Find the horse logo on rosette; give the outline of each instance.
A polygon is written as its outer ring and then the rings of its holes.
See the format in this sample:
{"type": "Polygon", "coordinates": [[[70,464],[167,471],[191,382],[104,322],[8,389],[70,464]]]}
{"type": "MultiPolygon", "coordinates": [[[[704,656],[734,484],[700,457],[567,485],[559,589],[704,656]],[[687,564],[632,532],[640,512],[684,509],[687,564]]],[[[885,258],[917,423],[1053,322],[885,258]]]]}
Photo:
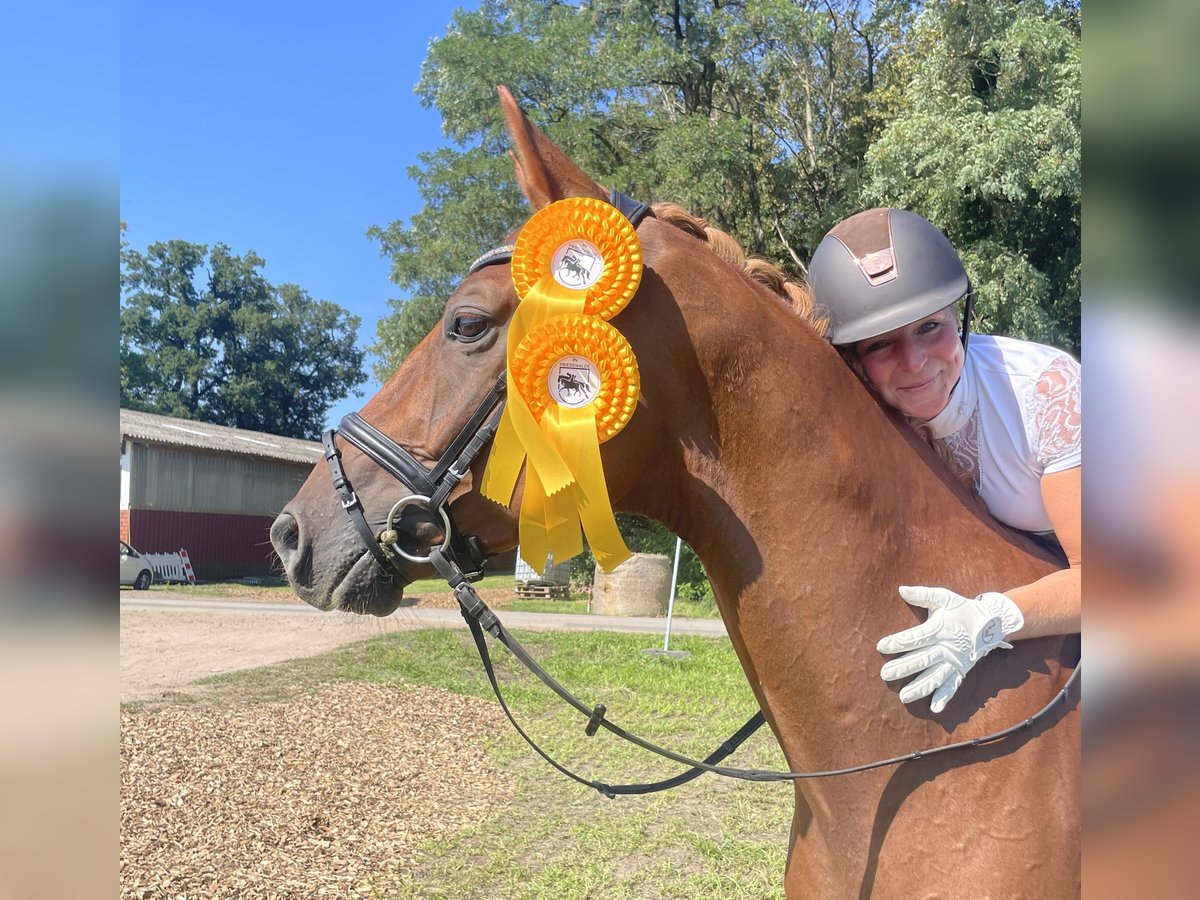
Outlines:
{"type": "Polygon", "coordinates": [[[598,248],[589,242],[582,240],[573,240],[559,247],[552,257],[551,270],[555,279],[563,286],[574,289],[585,289],[591,287],[599,278],[603,270],[604,261],[598,248]]]}
{"type": "Polygon", "coordinates": [[[595,398],[600,386],[599,371],[592,361],[584,357],[575,355],[562,358],[552,365],[549,374],[547,387],[551,397],[557,404],[570,408],[581,408],[592,402],[595,398]]]}

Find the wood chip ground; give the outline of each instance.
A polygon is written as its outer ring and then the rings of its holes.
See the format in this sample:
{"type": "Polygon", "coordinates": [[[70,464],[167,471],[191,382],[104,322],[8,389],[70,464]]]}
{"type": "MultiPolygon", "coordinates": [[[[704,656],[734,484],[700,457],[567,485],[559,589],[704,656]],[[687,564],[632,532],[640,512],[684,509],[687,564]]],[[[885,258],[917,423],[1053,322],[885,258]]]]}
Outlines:
{"type": "Polygon", "coordinates": [[[388,896],[402,885],[405,868],[423,842],[481,819],[508,804],[515,785],[487,759],[483,740],[506,725],[496,705],[433,688],[350,683],[326,687],[315,695],[289,702],[220,709],[181,706],[121,711],[121,897],[138,900],[219,898],[350,898],[388,896]]]}

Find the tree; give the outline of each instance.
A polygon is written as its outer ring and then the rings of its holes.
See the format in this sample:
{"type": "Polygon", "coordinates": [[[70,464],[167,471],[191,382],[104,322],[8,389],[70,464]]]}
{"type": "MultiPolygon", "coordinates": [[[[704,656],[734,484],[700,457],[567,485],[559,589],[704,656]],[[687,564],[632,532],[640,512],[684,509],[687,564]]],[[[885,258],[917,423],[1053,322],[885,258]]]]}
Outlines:
{"type": "Polygon", "coordinates": [[[976,290],[975,329],[1055,344],[1079,353],[1080,344],[1081,199],[1080,42],[1078,8],[1068,4],[1048,8],[1044,3],[985,0],[944,0],[931,4],[912,34],[914,64],[896,115],[867,153],[864,174],[864,205],[896,205],[920,212],[944,230],[961,254],[976,290]]]}
{"type": "Polygon", "coordinates": [[[1080,17],[1078,3],[1005,0],[877,0],[740,0],[596,0],[578,7],[547,0],[483,0],[477,10],[457,12],[446,34],[431,44],[417,89],[424,104],[442,112],[444,132],[457,146],[425,154],[411,171],[426,204],[412,220],[370,229],[410,299],[394,301],[376,331],[377,375],[385,378],[432,326],[474,255],[496,244],[527,215],[513,181],[494,85],[506,83],[534,121],[597,179],[641,199],[672,199],[734,235],[750,253],[762,254],[799,276],[821,237],[836,221],[864,206],[889,203],[922,212],[946,230],[962,252],[978,295],[976,327],[1079,348],[1079,99],[1080,17]]]}
{"type": "Polygon", "coordinates": [[[315,300],[296,284],[271,285],[260,272],[266,261],[251,251],[236,257],[224,243],[213,247],[176,240],[151,244],[143,254],[124,245],[121,256],[122,311],[121,316],[120,385],[122,407],[300,438],[317,438],[329,408],[365,380],[364,354],[355,345],[360,319],[329,300],[315,300]]]}
{"type": "Polygon", "coordinates": [[[457,11],[447,34],[432,43],[417,89],[424,105],[440,110],[445,134],[460,147],[423,154],[411,172],[426,205],[409,223],[397,222],[367,232],[393,262],[392,279],[409,295],[380,320],[373,350],[380,359],[375,374],[384,379],[433,325],[445,301],[475,255],[496,244],[527,215],[515,186],[494,89],[504,82],[539,126],[599,180],[640,199],[671,199],[733,234],[752,253],[762,254],[800,273],[824,230],[856,203],[862,156],[883,125],[868,99],[891,84],[891,59],[912,17],[913,2],[877,2],[868,15],[855,0],[747,0],[735,4],[711,0],[599,0],[577,7],[547,0],[484,0],[476,11],[457,11]]]}

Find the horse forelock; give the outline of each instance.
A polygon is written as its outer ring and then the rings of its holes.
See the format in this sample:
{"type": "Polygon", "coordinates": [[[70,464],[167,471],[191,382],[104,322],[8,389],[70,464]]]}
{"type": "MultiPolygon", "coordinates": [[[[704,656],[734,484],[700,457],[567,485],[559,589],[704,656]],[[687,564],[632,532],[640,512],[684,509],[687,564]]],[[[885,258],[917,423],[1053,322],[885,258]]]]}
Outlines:
{"type": "Polygon", "coordinates": [[[692,214],[673,202],[656,202],[651,205],[655,217],[707,243],[714,252],[749,280],[766,288],[781,299],[785,305],[822,337],[828,337],[828,318],[818,314],[811,294],[806,286],[789,278],[777,265],[762,257],[747,255],[739,243],[728,233],[711,225],[702,217],[692,214]]]}

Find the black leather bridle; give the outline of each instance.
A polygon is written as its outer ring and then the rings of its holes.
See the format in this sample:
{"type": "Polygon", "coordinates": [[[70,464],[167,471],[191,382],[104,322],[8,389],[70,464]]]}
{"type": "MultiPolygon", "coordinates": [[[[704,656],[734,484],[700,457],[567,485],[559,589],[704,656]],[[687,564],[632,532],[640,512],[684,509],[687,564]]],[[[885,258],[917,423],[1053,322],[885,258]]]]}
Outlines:
{"type": "Polygon", "coordinates": [[[502,373],[456,438],[433,466],[429,469],[404,448],[354,412],[344,416],[337,429],[329,429],[323,434],[324,456],[330,467],[335,491],[362,541],[386,573],[401,575],[395,555],[416,563],[431,562],[430,556],[418,556],[400,547],[396,516],[407,506],[420,506],[440,518],[444,537],[441,550],[456,562],[470,581],[483,577],[486,554],[477,537],[463,534],[455,527],[448,501],[450,494],[467,472],[472,462],[494,435],[502,414],[506,388],[505,377],[502,373]],[[370,527],[361,501],[342,467],[335,436],[339,433],[412,492],[392,505],[387,517],[387,527],[377,534],[370,527]]]}
{"type": "MultiPolygon", "coordinates": [[[[338,428],[324,432],[325,457],[330,467],[334,487],[359,536],[385,572],[402,576],[395,555],[416,563],[431,563],[451,586],[471,632],[487,676],[504,713],[521,737],[554,768],[568,777],[609,797],[652,793],[679,786],[707,772],[750,781],[777,782],[845,775],[903,763],[942,753],[988,745],[1030,729],[1054,707],[1067,699],[1080,674],[1078,664],[1065,684],[1041,710],[1021,722],[989,735],[840,769],[805,773],[729,768],[718,765],[764,724],[762,711],[756,712],[742,727],[701,762],[638,737],[607,719],[604,704],[587,705],[546,672],[509,632],[470,584],[483,576],[486,553],[476,537],[460,535],[450,512],[448,498],[498,428],[505,401],[506,381],[503,371],[452,443],[432,467],[425,466],[408,451],[354,412],[342,418],[338,428]],[[484,636],[486,630],[563,700],[586,717],[585,734],[593,737],[600,728],[655,754],[690,767],[679,775],[653,783],[613,785],[578,775],[553,759],[518,725],[502,695],[484,636]],[[375,535],[366,518],[365,511],[342,466],[335,438],[338,433],[413,492],[391,506],[385,529],[375,535]],[[419,506],[441,520],[444,539],[424,557],[401,549],[395,518],[407,506],[419,506]]],[[[650,206],[610,190],[610,203],[622,211],[635,227],[650,211],[650,206]]],[[[487,265],[511,260],[512,244],[489,250],[471,265],[468,275],[487,265]]]]}

